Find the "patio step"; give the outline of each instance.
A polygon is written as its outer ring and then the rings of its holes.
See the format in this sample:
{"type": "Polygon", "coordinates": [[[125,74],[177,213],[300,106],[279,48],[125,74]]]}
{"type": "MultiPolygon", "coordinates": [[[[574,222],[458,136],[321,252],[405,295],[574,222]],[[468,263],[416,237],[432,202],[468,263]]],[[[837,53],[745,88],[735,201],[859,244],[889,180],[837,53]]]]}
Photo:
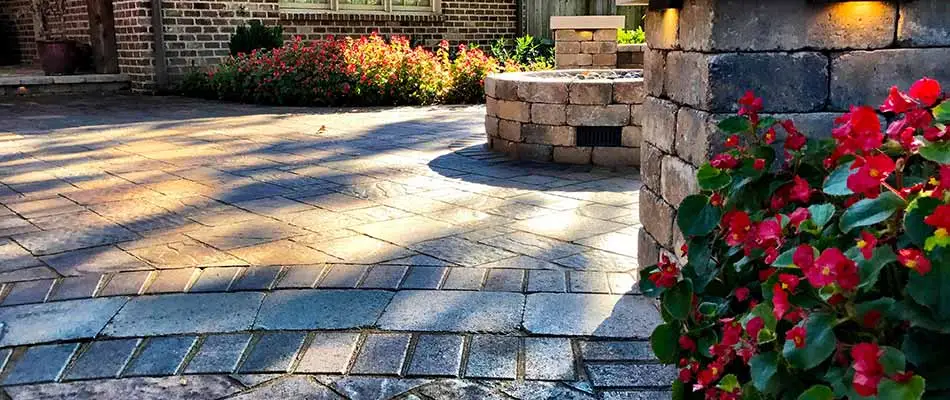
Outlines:
{"type": "Polygon", "coordinates": [[[9,96],[65,94],[94,93],[126,93],[130,91],[130,79],[128,75],[122,74],[82,74],[78,75],[48,76],[42,75],[22,75],[0,76],[0,96],[9,97],[9,96]]]}

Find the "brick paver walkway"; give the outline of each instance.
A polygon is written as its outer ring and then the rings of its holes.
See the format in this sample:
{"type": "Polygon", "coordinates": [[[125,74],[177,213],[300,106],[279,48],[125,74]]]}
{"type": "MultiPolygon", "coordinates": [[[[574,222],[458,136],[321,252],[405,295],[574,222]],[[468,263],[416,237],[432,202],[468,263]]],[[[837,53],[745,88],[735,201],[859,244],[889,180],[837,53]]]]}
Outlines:
{"type": "Polygon", "coordinates": [[[11,399],[68,398],[125,399],[342,399],[654,399],[670,397],[664,388],[675,371],[654,361],[645,340],[659,319],[652,302],[635,293],[638,172],[511,162],[483,149],[483,107],[453,107],[335,110],[268,108],[170,98],[119,97],[107,99],[21,100],[0,104],[0,319],[0,384],[11,399]]]}

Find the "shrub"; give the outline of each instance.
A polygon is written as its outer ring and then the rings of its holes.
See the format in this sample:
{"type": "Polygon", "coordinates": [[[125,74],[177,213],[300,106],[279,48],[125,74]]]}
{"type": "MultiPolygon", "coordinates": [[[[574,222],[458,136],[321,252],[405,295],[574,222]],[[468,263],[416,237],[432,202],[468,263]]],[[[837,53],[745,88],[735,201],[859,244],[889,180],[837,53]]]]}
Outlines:
{"type": "Polygon", "coordinates": [[[511,43],[505,39],[499,39],[494,42],[491,47],[491,53],[501,64],[524,65],[546,65],[550,66],[554,64],[554,45],[550,40],[546,40],[534,37],[530,35],[525,35],[514,39],[511,43]]]}
{"type": "Polygon", "coordinates": [[[633,30],[626,30],[622,29],[618,31],[618,44],[641,44],[646,43],[645,32],[642,27],[638,27],[637,29],[633,30]]]}
{"type": "Polygon", "coordinates": [[[674,384],[674,398],[746,399],[918,399],[950,388],[950,346],[950,216],[950,106],[936,81],[923,78],[904,93],[895,88],[879,110],[891,120],[883,134],[878,112],[870,107],[855,107],[839,118],[829,140],[807,139],[792,123],[758,115],[763,103],[750,92],[739,101],[739,114],[722,121],[718,127],[729,135],[723,151],[697,171],[700,194],[687,197],[679,207],[677,224],[687,241],[682,251],[687,260],[682,267],[668,255],[641,273],[641,292],[660,299],[664,322],[651,334],[651,346],[662,362],[679,364],[679,378],[674,384]],[[783,146],[776,141],[781,130],[785,137],[783,146]]]}
{"type": "Polygon", "coordinates": [[[410,105],[449,102],[481,102],[484,95],[484,77],[500,69],[497,61],[475,47],[458,46],[454,57],[450,55],[448,43],[444,41],[436,52],[417,47],[413,49],[405,37],[393,37],[388,41],[374,34],[368,37],[338,39],[334,38],[306,43],[297,38],[281,47],[268,51],[256,50],[230,58],[207,72],[193,73],[185,77],[180,90],[184,95],[255,103],[301,105],[410,105]]]}
{"type": "Polygon", "coordinates": [[[251,20],[248,25],[243,25],[238,27],[234,35],[232,35],[229,45],[230,55],[237,56],[242,53],[249,53],[254,50],[270,50],[276,48],[281,47],[283,43],[283,30],[281,26],[267,27],[257,20],[251,20]]]}

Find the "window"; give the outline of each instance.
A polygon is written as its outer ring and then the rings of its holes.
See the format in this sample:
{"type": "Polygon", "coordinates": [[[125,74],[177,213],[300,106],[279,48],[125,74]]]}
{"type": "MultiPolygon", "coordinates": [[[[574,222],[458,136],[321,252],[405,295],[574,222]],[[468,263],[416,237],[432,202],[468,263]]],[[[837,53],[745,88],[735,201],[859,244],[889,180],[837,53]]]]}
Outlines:
{"type": "Polygon", "coordinates": [[[390,13],[413,14],[430,14],[440,12],[439,4],[441,0],[282,0],[281,5],[283,9],[300,10],[310,10],[346,13],[390,13]]]}

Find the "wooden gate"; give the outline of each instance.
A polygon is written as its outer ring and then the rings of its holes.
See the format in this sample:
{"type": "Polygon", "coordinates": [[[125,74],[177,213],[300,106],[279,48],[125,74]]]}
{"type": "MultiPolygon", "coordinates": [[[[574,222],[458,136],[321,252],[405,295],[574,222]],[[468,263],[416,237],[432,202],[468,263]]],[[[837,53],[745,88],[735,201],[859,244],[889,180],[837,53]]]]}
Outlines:
{"type": "Polygon", "coordinates": [[[542,38],[551,38],[550,21],[550,16],[597,15],[623,15],[627,16],[626,29],[634,29],[642,24],[642,18],[644,11],[644,7],[616,7],[616,0],[524,0],[523,28],[525,33],[542,38]]]}

